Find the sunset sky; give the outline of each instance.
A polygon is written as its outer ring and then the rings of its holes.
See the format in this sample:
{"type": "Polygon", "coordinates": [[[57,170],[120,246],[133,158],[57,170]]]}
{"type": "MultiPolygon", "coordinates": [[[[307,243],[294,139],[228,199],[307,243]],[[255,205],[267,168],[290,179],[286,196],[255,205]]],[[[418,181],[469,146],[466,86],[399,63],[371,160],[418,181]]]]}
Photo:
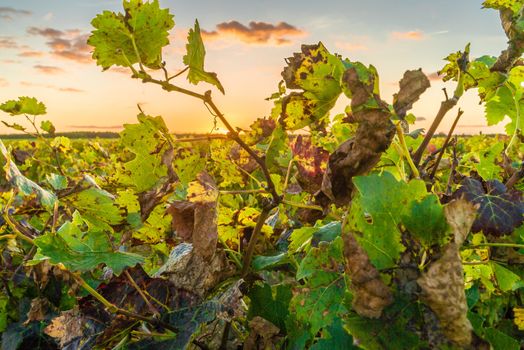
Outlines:
{"type": "MultiPolygon", "coordinates": [[[[161,7],[169,7],[175,16],[175,26],[170,36],[171,45],[165,49],[164,56],[169,70],[174,73],[181,69],[187,33],[195,19],[199,20],[207,50],[206,69],[217,73],[226,91],[225,97],[213,88],[216,103],[235,126],[246,127],[257,117],[268,116],[272,104],[264,99],[276,91],[285,58],[299,50],[302,43],[312,44],[322,41],[331,52],[377,67],[381,78],[381,93],[384,100],[391,102],[391,96],[398,90],[398,82],[405,70],[420,68],[431,78],[431,87],[412,110],[420,120],[415,126],[427,128],[439,107],[445,85],[452,94],[454,84],[444,84],[438,81],[435,72],[444,65],[442,58],[471,42],[471,57],[487,54],[497,56],[507,43],[496,10],[481,9],[481,0],[372,0],[278,1],[204,0],[194,1],[160,0],[161,7]]],[[[47,104],[48,113],[44,118],[52,121],[59,131],[88,130],[120,130],[123,124],[136,121],[137,103],[150,115],[162,115],[173,132],[209,132],[213,126],[213,119],[201,103],[189,97],[162,91],[159,87],[134,80],[120,70],[103,72],[91,58],[91,49],[85,42],[91,30],[90,20],[104,10],[122,11],[121,1],[107,0],[0,0],[0,102],[20,96],[33,96],[47,104]]],[[[457,129],[457,133],[502,132],[504,123],[488,128],[475,92],[469,91],[458,104],[466,113],[457,129]]],[[[447,131],[456,112],[452,111],[438,131],[447,131]]],[[[11,123],[20,121],[0,111],[0,119],[11,123]]],[[[213,87],[203,83],[190,88],[202,92],[213,87]]],[[[342,97],[336,111],[342,111],[348,100],[342,97]]],[[[183,75],[176,83],[188,87],[183,75]]],[[[0,133],[11,132],[2,125],[0,133]]]]}

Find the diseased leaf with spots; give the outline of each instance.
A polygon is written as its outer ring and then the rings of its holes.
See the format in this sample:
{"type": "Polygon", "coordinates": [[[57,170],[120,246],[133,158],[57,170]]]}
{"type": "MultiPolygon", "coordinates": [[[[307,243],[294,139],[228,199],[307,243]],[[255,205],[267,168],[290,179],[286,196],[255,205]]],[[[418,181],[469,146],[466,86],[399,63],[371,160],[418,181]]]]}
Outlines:
{"type": "Polygon", "coordinates": [[[339,81],[344,70],[344,66],[338,57],[329,53],[322,43],[315,45],[302,45],[300,53],[295,53],[293,57],[287,58],[288,66],[283,70],[282,75],[288,89],[301,89],[303,92],[293,92],[283,98],[282,103],[282,111],[280,119],[280,123],[290,130],[296,130],[322,121],[334,106],[342,90],[339,81]]]}

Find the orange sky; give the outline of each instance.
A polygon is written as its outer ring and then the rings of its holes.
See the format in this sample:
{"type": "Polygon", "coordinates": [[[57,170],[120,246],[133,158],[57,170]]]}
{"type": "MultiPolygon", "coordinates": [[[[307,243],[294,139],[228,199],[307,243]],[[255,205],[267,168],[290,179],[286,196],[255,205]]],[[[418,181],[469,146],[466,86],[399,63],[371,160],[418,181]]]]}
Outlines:
{"type": "MultiPolygon", "coordinates": [[[[481,1],[404,1],[394,4],[384,0],[370,2],[333,0],[329,7],[318,4],[298,7],[300,1],[258,3],[235,1],[224,3],[208,0],[202,1],[210,11],[203,11],[191,1],[160,0],[161,7],[170,7],[175,16],[176,25],[170,36],[172,45],[165,50],[164,57],[172,73],[181,69],[187,31],[195,18],[199,19],[207,49],[206,69],[217,73],[226,91],[225,97],[213,89],[215,101],[234,126],[246,127],[257,117],[268,116],[272,103],[263,100],[277,89],[285,58],[298,51],[301,43],[315,43],[321,40],[331,52],[336,52],[350,59],[375,64],[381,76],[381,91],[383,99],[390,102],[404,71],[421,67],[432,79],[432,85],[412,111],[421,119],[415,126],[427,128],[436,112],[443,97],[442,88],[447,85],[449,93],[453,92],[453,83],[443,84],[435,78],[435,72],[445,64],[442,60],[448,53],[462,49],[467,42],[471,42],[473,57],[485,54],[496,55],[507,45],[495,11],[480,9],[481,1]]],[[[120,130],[123,123],[135,122],[138,102],[147,114],[162,115],[173,132],[209,132],[213,126],[213,118],[199,101],[186,96],[162,91],[159,87],[133,80],[120,69],[103,72],[90,58],[91,48],[84,43],[91,29],[89,20],[104,9],[120,11],[119,1],[56,0],[52,1],[26,0],[17,2],[0,0],[0,102],[22,96],[34,96],[48,105],[48,115],[43,117],[52,121],[59,131],[86,130],[120,130]]],[[[502,132],[504,123],[488,128],[474,91],[463,96],[459,106],[466,111],[457,129],[457,133],[502,132]]],[[[202,92],[212,87],[207,85],[189,86],[182,77],[175,83],[202,92]]],[[[438,131],[447,131],[456,112],[452,110],[438,131]]],[[[334,114],[342,111],[348,100],[342,96],[334,114]]],[[[0,118],[11,123],[20,121],[4,114],[0,118]]],[[[2,126],[0,133],[11,132],[2,126]]]]}

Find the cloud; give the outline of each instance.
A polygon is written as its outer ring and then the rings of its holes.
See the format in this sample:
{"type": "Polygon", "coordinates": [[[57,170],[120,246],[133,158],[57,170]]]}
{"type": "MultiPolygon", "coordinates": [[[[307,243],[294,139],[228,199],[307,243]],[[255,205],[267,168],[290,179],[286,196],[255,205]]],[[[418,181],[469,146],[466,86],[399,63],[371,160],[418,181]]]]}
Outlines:
{"type": "Polygon", "coordinates": [[[0,36],[0,48],[9,49],[16,49],[20,48],[19,44],[11,37],[4,36],[0,36]]]}
{"type": "Polygon", "coordinates": [[[89,34],[84,34],[78,29],[63,31],[52,28],[45,28],[31,27],[27,29],[28,34],[42,36],[48,39],[46,43],[51,50],[50,52],[53,56],[70,60],[80,63],[88,63],[92,61],[91,56],[91,47],[87,45],[87,41],[89,34]]]}
{"type": "Polygon", "coordinates": [[[0,78],[0,87],[5,87],[9,85],[8,81],[6,79],[2,78],[0,78]]]}
{"type": "Polygon", "coordinates": [[[61,68],[54,66],[40,65],[36,65],[32,67],[34,68],[40,72],[46,74],[50,74],[52,75],[64,72],[65,71],[61,68]]]}
{"type": "Polygon", "coordinates": [[[49,21],[53,19],[54,15],[52,12],[47,13],[46,15],[44,15],[43,19],[47,21],[49,21]]]}
{"type": "Polygon", "coordinates": [[[365,51],[370,50],[368,49],[370,48],[365,45],[357,43],[347,42],[335,42],[335,46],[340,49],[353,52],[356,51],[365,51]]]}
{"type": "Polygon", "coordinates": [[[19,85],[26,87],[34,87],[51,89],[63,92],[67,92],[80,93],[85,91],[83,90],[71,87],[62,87],[46,84],[40,84],[31,82],[23,81],[19,83],[21,84],[19,85]]]}
{"type": "Polygon", "coordinates": [[[68,128],[81,129],[98,129],[102,130],[111,129],[121,129],[124,127],[121,125],[104,126],[94,125],[67,125],[68,128]]]}
{"type": "Polygon", "coordinates": [[[24,51],[19,53],[18,56],[21,57],[41,57],[45,54],[43,52],[39,51],[34,51],[28,50],[30,51],[24,51]]]}
{"type": "Polygon", "coordinates": [[[427,118],[423,117],[416,117],[415,121],[417,121],[418,122],[427,120],[427,118]]]}
{"type": "Polygon", "coordinates": [[[31,15],[32,13],[31,11],[25,10],[21,10],[10,7],[0,7],[0,18],[2,18],[8,20],[12,20],[13,16],[26,15],[31,15]]]}
{"type": "Polygon", "coordinates": [[[425,35],[422,31],[418,30],[413,30],[415,31],[411,31],[401,32],[395,31],[390,33],[391,37],[396,40],[405,40],[418,41],[426,39],[425,35]]]}
{"type": "Polygon", "coordinates": [[[278,46],[290,44],[293,41],[287,37],[292,36],[300,37],[306,35],[306,32],[292,25],[285,22],[281,22],[274,24],[263,22],[259,22],[251,21],[247,26],[235,20],[231,20],[233,21],[220,23],[216,25],[216,29],[212,31],[208,31],[202,30],[201,33],[204,40],[215,40],[228,37],[233,38],[245,43],[255,45],[274,45],[278,46]]]}
{"type": "Polygon", "coordinates": [[[22,62],[18,60],[8,59],[4,59],[0,61],[0,63],[7,64],[18,64],[22,62]]]}

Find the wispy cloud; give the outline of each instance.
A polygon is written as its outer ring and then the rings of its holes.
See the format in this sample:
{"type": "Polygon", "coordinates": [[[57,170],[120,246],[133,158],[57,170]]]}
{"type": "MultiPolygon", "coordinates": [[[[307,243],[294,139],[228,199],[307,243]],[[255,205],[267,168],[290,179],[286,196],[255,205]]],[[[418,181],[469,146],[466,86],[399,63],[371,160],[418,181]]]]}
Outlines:
{"type": "Polygon", "coordinates": [[[13,37],[4,36],[0,36],[0,48],[9,49],[16,49],[20,48],[20,45],[15,41],[13,37]]]}
{"type": "Polygon", "coordinates": [[[31,11],[25,10],[16,9],[11,7],[0,7],[0,18],[8,20],[12,20],[15,17],[22,15],[31,15],[32,13],[31,11]]]}
{"type": "Polygon", "coordinates": [[[24,81],[23,81],[19,83],[21,84],[19,85],[26,87],[34,87],[51,89],[62,92],[65,92],[80,93],[85,91],[83,90],[71,87],[63,87],[47,84],[42,84],[24,81]]]}
{"type": "Polygon", "coordinates": [[[6,79],[2,78],[0,78],[0,87],[5,87],[9,85],[8,81],[6,79]]]}
{"type": "Polygon", "coordinates": [[[40,51],[35,51],[30,50],[26,51],[23,51],[18,54],[19,57],[25,57],[23,58],[32,57],[30,58],[37,57],[41,57],[45,54],[44,53],[40,51]]]}
{"type": "Polygon", "coordinates": [[[215,30],[211,31],[202,30],[202,36],[204,40],[213,40],[229,38],[235,39],[247,44],[256,45],[273,45],[277,46],[291,44],[292,40],[288,37],[301,37],[306,35],[306,32],[286,22],[281,22],[274,24],[263,22],[259,22],[251,21],[247,26],[235,20],[230,21],[217,24],[215,30]]]}
{"type": "Polygon", "coordinates": [[[49,21],[53,19],[54,15],[52,12],[48,12],[46,15],[45,14],[43,18],[45,21],[49,21]]]}
{"type": "Polygon", "coordinates": [[[370,49],[366,45],[354,42],[345,42],[337,41],[336,43],[335,41],[335,46],[340,49],[353,52],[356,51],[366,51],[370,49]]]}
{"type": "Polygon", "coordinates": [[[34,68],[40,72],[46,74],[55,75],[53,74],[58,74],[64,72],[64,71],[62,68],[54,66],[40,65],[36,65],[32,67],[34,68]]]}
{"type": "Polygon", "coordinates": [[[419,30],[416,30],[412,31],[407,31],[403,32],[395,31],[390,33],[390,35],[393,39],[398,40],[407,40],[418,41],[426,39],[426,35],[421,31],[419,30]]]}
{"type": "Polygon", "coordinates": [[[87,63],[91,62],[91,47],[87,45],[87,41],[89,34],[83,33],[79,30],[75,29],[64,31],[52,28],[45,28],[31,27],[26,30],[29,34],[42,36],[48,39],[46,43],[51,50],[51,54],[57,57],[75,61],[79,63],[87,63]]]}

